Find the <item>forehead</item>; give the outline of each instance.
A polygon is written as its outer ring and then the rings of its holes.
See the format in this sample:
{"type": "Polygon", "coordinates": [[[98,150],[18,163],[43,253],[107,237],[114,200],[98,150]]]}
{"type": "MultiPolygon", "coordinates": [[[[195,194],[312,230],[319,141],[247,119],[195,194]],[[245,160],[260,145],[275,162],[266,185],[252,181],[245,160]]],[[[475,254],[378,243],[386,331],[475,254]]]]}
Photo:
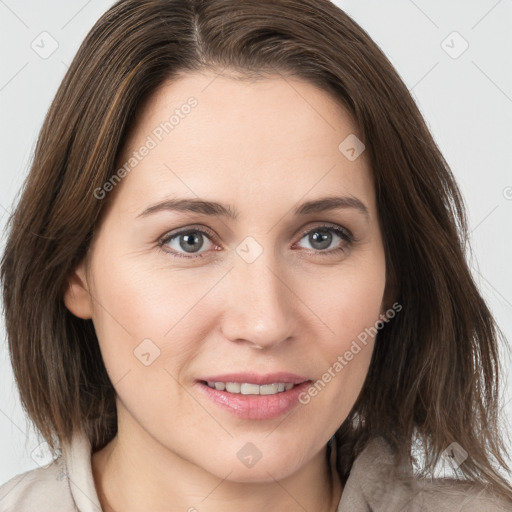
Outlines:
{"type": "Polygon", "coordinates": [[[181,197],[235,197],[242,201],[250,196],[275,200],[280,196],[288,200],[334,192],[358,194],[371,202],[373,188],[369,166],[364,152],[355,160],[348,159],[338,146],[349,137],[360,137],[357,126],[344,106],[333,96],[309,83],[292,77],[272,76],[256,80],[211,74],[189,73],[164,84],[152,94],[139,111],[118,161],[118,168],[124,166],[128,171],[121,184],[127,191],[122,194],[132,210],[141,207],[148,199],[157,200],[172,194],[181,197]]]}

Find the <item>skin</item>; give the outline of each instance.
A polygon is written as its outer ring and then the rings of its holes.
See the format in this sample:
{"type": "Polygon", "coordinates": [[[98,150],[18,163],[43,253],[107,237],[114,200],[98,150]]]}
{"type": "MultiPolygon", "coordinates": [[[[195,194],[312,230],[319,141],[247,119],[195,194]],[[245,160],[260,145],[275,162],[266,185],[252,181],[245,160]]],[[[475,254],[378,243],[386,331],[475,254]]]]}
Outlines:
{"type": "Polygon", "coordinates": [[[149,98],[130,133],[118,164],[122,165],[146,140],[153,130],[192,95],[199,103],[117,186],[86,257],[71,276],[64,300],[69,310],[81,318],[92,318],[108,373],[117,393],[118,435],[92,458],[93,472],[101,503],[105,511],[166,510],[211,512],[242,509],[247,512],[304,510],[336,511],[343,488],[325,461],[326,444],[349,413],[361,389],[369,367],[374,342],[373,338],[307,405],[300,404],[288,414],[275,419],[253,420],[239,418],[219,407],[197,390],[196,378],[235,371],[271,372],[288,370],[316,381],[346,352],[359,333],[376,322],[389,306],[385,304],[385,259],[372,176],[365,152],[352,162],[337,149],[342,140],[359,131],[346,110],[331,96],[303,80],[274,76],[254,81],[194,72],[164,85],[149,98]],[[190,212],[161,211],[144,217],[137,217],[146,208],[172,196],[222,202],[240,212],[237,220],[190,212]],[[353,207],[294,217],[291,210],[301,203],[329,195],[355,196],[367,206],[369,218],[353,207]],[[198,234],[203,247],[187,253],[180,245],[180,236],[160,248],[157,241],[168,233],[190,227],[210,230],[213,236],[198,234]],[[326,224],[350,229],[356,240],[350,244],[333,232],[330,245],[312,239],[315,229],[326,224]],[[147,367],[133,353],[142,340],[150,338],[161,354],[147,367]],[[235,249],[250,235],[264,251],[250,264],[235,249]],[[247,442],[253,443],[263,455],[253,467],[247,468],[236,455],[247,442]],[[173,250],[191,258],[172,257],[173,250]]]}

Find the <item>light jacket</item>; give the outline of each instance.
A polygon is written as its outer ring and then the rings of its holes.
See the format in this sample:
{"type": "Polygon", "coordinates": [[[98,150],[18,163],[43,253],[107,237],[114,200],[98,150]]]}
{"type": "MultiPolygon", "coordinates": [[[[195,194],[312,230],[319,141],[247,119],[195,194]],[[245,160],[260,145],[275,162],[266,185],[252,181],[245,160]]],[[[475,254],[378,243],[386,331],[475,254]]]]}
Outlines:
{"type": "MultiPolygon", "coordinates": [[[[512,512],[512,505],[488,493],[485,487],[456,480],[446,481],[403,477],[392,469],[392,454],[386,442],[379,438],[371,441],[356,459],[344,487],[337,512],[512,512]]],[[[92,453],[89,441],[84,435],[76,435],[69,447],[63,447],[61,455],[48,465],[17,475],[0,487],[0,512],[102,512],[94,482],[91,464],[92,453]]],[[[405,474],[412,476],[412,468],[404,468],[405,474]]]]}

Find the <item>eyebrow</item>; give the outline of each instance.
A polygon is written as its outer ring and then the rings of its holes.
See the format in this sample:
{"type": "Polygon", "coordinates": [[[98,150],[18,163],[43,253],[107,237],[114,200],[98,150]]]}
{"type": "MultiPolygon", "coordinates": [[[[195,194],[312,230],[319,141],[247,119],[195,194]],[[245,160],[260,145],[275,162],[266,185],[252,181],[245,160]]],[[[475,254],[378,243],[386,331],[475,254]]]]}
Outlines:
{"type": "MultiPolygon", "coordinates": [[[[234,220],[237,220],[239,216],[237,210],[229,206],[216,202],[197,199],[184,199],[175,198],[162,201],[149,207],[136,217],[145,217],[157,212],[166,211],[184,211],[197,213],[212,216],[219,216],[234,220]]],[[[367,206],[360,200],[353,196],[330,196],[308,201],[293,209],[294,216],[305,216],[314,213],[343,209],[355,209],[364,215],[368,221],[370,216],[367,206]]]]}

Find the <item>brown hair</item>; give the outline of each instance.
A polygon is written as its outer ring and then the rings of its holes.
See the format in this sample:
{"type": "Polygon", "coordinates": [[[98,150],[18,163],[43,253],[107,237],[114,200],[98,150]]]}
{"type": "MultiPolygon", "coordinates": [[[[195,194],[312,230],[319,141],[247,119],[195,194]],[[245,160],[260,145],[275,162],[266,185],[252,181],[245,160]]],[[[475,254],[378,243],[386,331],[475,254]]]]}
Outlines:
{"type": "Polygon", "coordinates": [[[117,431],[115,391],[105,370],[92,321],[74,317],[63,304],[63,291],[72,269],[83,259],[108,202],[98,200],[93,192],[110,179],[137,109],[157,87],[183,72],[209,70],[256,78],[279,74],[298,77],[328,92],[349,109],[359,127],[370,159],[385,247],[387,270],[387,295],[402,304],[403,310],[378,333],[369,372],[353,409],[336,434],[338,449],[337,469],[345,482],[354,459],[371,437],[383,436],[391,445],[399,460],[409,455],[414,435],[425,443],[425,469],[431,471],[443,451],[455,441],[470,454],[460,469],[467,479],[489,485],[512,501],[512,488],[492,464],[491,455],[502,469],[510,470],[505,461],[505,445],[499,430],[499,378],[498,340],[506,341],[477,289],[464,255],[469,246],[464,203],[452,174],[407,89],[386,57],[362,28],[328,0],[239,1],[235,0],[121,0],[106,12],[88,34],[66,74],[45,119],[19,203],[9,221],[10,231],[0,269],[10,355],[23,406],[53,450],[82,428],[96,451],[109,442],[117,431]]]}

